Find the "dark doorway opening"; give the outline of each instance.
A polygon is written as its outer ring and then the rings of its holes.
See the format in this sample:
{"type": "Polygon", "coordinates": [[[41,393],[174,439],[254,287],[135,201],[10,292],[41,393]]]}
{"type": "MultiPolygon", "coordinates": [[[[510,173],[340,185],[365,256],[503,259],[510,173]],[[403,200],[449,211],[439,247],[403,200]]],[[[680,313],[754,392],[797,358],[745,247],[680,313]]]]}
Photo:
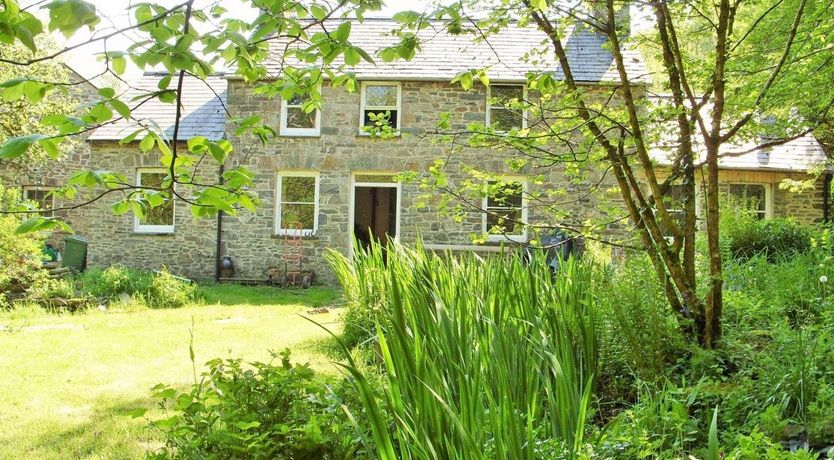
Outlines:
{"type": "Polygon", "coordinates": [[[397,188],[393,186],[388,187],[374,186],[356,186],[354,190],[354,234],[359,245],[365,249],[372,241],[387,243],[388,239],[397,237],[397,211],[398,207],[397,196],[397,188]]]}

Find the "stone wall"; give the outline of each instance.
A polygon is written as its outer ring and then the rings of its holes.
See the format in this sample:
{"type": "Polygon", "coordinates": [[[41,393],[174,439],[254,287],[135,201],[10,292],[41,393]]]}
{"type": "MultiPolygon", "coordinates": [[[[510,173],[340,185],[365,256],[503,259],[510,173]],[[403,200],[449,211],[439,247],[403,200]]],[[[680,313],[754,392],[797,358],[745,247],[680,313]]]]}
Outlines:
{"type": "MultiPolygon", "coordinates": [[[[275,236],[275,197],[278,171],[317,171],[320,178],[319,225],[317,235],[303,239],[305,266],[315,270],[326,282],[333,279],[322,256],[328,249],[349,253],[352,236],[350,221],[354,176],[374,173],[383,175],[409,171],[426,173],[435,160],[446,159],[451,188],[470,177],[463,171],[466,166],[493,173],[517,176],[506,164],[507,153],[500,150],[463,148],[451,155],[449,145],[437,142],[434,135],[440,112],[451,113],[451,130],[465,131],[468,123],[486,121],[486,88],[477,86],[467,93],[455,85],[438,82],[402,82],[402,136],[392,139],[378,139],[359,134],[360,96],[324,84],[321,135],[316,137],[280,137],[265,146],[253,138],[237,138],[231,130],[226,133],[234,144],[238,156],[234,165],[243,165],[254,171],[262,205],[257,212],[233,218],[224,217],[222,253],[234,259],[241,276],[258,277],[269,266],[283,267],[283,256],[287,243],[284,237],[275,236]]],[[[482,234],[482,213],[475,211],[459,213],[457,220],[440,211],[437,202],[421,198],[426,192],[413,183],[400,184],[402,198],[398,236],[401,242],[412,243],[418,238],[431,245],[472,245],[472,236],[482,234]]],[[[572,215],[577,223],[598,215],[594,208],[602,193],[582,194],[577,191],[586,187],[569,185],[561,170],[552,168],[547,170],[523,169],[522,174],[544,174],[544,184],[528,184],[528,192],[545,194],[557,184],[569,190],[564,196],[545,199],[546,203],[530,204],[529,221],[542,225],[554,224],[553,209],[572,215]]],[[[257,95],[241,81],[231,80],[228,89],[228,103],[234,118],[260,114],[269,126],[278,126],[280,115],[280,101],[257,95]]],[[[473,203],[480,207],[480,198],[473,203]]]]}
{"type": "Polygon", "coordinates": [[[823,178],[816,181],[813,189],[800,192],[794,192],[780,188],[780,184],[786,179],[805,181],[809,179],[809,175],[802,173],[789,173],[762,171],[752,171],[724,170],[719,173],[719,181],[723,183],[720,189],[723,193],[728,192],[730,183],[749,184],[765,184],[770,190],[772,213],[772,217],[790,217],[801,223],[806,224],[821,223],[824,218],[824,206],[825,186],[823,178]]]}
{"type": "MultiPolygon", "coordinates": [[[[192,217],[189,205],[179,199],[175,204],[175,230],[173,234],[147,234],[134,232],[134,214],[115,215],[111,208],[117,197],[113,194],[80,208],[61,212],[77,235],[88,240],[88,266],[101,268],[116,264],[143,269],[159,269],[164,266],[174,273],[196,278],[213,278],[215,262],[216,219],[199,219],[192,217]]],[[[5,173],[4,183],[13,183],[22,187],[32,185],[54,187],[63,185],[72,173],[86,169],[96,169],[116,171],[125,175],[132,184],[135,180],[137,168],[160,167],[158,153],[140,153],[137,143],[123,146],[115,142],[85,143],[59,162],[33,169],[16,178],[5,173]]],[[[60,232],[51,236],[49,242],[62,250],[64,237],[69,236],[60,232]]],[[[80,197],[72,202],[56,201],[56,207],[68,206],[81,203],[84,197],[80,197]]],[[[207,169],[204,174],[216,182],[216,172],[207,169]]],[[[93,197],[103,190],[92,191],[93,197]]]]}
{"type": "MultiPolygon", "coordinates": [[[[243,165],[255,172],[255,186],[263,205],[255,211],[223,217],[221,255],[234,258],[238,277],[262,278],[267,267],[284,267],[283,258],[288,242],[275,232],[275,217],[277,177],[279,171],[311,171],[319,173],[319,222],[317,234],[302,239],[306,268],[315,270],[327,284],[335,281],[323,257],[329,249],[348,254],[351,240],[351,206],[354,178],[358,174],[393,174],[406,171],[426,172],[436,159],[449,159],[448,170],[452,188],[468,177],[464,171],[465,165],[499,174],[511,174],[506,162],[507,153],[496,149],[461,149],[450,156],[448,145],[435,142],[432,134],[440,112],[450,112],[453,130],[465,130],[467,123],[485,121],[486,93],[482,86],[467,92],[447,83],[403,82],[402,87],[402,136],[394,139],[375,139],[359,134],[359,95],[325,85],[320,137],[279,137],[265,146],[252,137],[238,138],[230,125],[227,135],[235,147],[235,154],[226,167],[243,165]]],[[[67,218],[80,235],[90,240],[89,266],[103,267],[116,263],[153,270],[165,265],[174,272],[195,278],[211,278],[214,273],[216,234],[216,219],[193,219],[186,203],[177,202],[175,233],[168,235],[135,234],[132,214],[117,216],[111,212],[112,199],[107,197],[90,206],[69,212],[67,218]]],[[[421,237],[425,243],[439,245],[471,245],[472,236],[482,232],[482,215],[476,211],[462,212],[458,220],[440,211],[436,199],[422,200],[427,191],[407,182],[401,186],[400,225],[398,232],[401,242],[410,243],[421,237]]],[[[11,177],[19,185],[61,185],[71,172],[87,168],[117,170],[134,179],[137,168],[159,166],[157,154],[141,154],[135,144],[127,146],[100,142],[78,148],[62,162],[31,173],[32,178],[11,177]]],[[[529,185],[529,191],[544,193],[563,186],[567,192],[530,206],[529,221],[537,225],[555,225],[554,213],[564,213],[580,224],[592,218],[610,222],[613,233],[628,234],[628,221],[601,218],[596,209],[603,192],[585,195],[586,186],[570,184],[560,169],[526,170],[521,173],[543,175],[543,183],[529,185]]],[[[774,216],[792,215],[802,222],[814,222],[822,220],[822,183],[813,191],[795,195],[776,186],[785,177],[805,177],[771,172],[722,171],[721,181],[771,183],[774,216]]],[[[233,118],[259,114],[270,127],[279,127],[280,101],[257,95],[240,80],[229,82],[227,104],[233,118]]],[[[590,177],[588,181],[601,180],[608,199],[616,206],[618,192],[606,189],[614,183],[611,178],[590,177]]],[[[209,162],[204,173],[208,180],[216,180],[216,164],[209,162]]]]}

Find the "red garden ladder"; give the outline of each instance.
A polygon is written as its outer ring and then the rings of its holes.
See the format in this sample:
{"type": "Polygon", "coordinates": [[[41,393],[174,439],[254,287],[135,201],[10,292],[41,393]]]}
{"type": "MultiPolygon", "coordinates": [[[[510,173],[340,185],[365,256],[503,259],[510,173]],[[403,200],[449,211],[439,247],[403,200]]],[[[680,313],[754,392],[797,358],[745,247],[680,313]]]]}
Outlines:
{"type": "Polygon", "coordinates": [[[284,286],[294,285],[298,285],[302,274],[303,251],[302,240],[303,225],[299,222],[289,222],[285,231],[284,246],[283,252],[285,265],[284,282],[284,286]]]}

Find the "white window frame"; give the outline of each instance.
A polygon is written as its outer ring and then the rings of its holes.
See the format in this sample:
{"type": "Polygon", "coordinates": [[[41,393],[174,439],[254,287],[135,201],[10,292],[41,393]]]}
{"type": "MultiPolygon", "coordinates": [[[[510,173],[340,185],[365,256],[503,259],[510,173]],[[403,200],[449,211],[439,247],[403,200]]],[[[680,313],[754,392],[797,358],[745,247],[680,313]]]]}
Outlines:
{"type": "Polygon", "coordinates": [[[383,81],[363,81],[360,85],[360,100],[359,123],[359,135],[370,136],[370,133],[365,130],[364,122],[366,110],[371,110],[383,112],[387,110],[397,110],[396,122],[397,126],[395,134],[399,135],[402,128],[401,124],[402,116],[402,86],[401,82],[383,81]],[[395,86],[397,90],[397,101],[396,108],[389,106],[370,106],[366,107],[365,103],[366,97],[366,88],[369,86],[395,86]]]}
{"type": "MultiPolygon", "coordinates": [[[[50,192],[56,189],[54,187],[42,186],[24,186],[22,190],[22,198],[27,201],[36,201],[31,199],[27,196],[29,191],[41,191],[50,192]]],[[[50,217],[54,216],[54,211],[51,210],[55,208],[55,195],[48,195],[48,200],[50,201],[49,212],[44,212],[41,214],[50,217]]]]}
{"type": "Polygon", "coordinates": [[[401,234],[402,222],[402,194],[403,190],[401,182],[389,182],[384,179],[391,176],[396,176],[399,172],[391,171],[369,170],[358,170],[351,173],[351,183],[349,203],[348,235],[348,253],[352,259],[355,249],[353,243],[354,237],[355,215],[355,209],[356,205],[355,200],[357,188],[367,187],[374,188],[392,188],[396,189],[397,206],[395,220],[396,218],[396,231],[393,240],[399,243],[401,234]],[[359,182],[355,179],[359,176],[378,176],[381,181],[359,182]]]}
{"type": "MultiPolygon", "coordinates": [[[[298,137],[315,137],[320,136],[321,130],[321,107],[315,109],[315,126],[312,128],[293,128],[287,127],[288,116],[287,113],[289,108],[303,108],[303,105],[290,105],[288,100],[281,99],[280,121],[279,130],[279,135],[289,137],[293,136],[298,137]]],[[[319,93],[321,93],[321,83],[318,86],[319,93]]]]}
{"type": "MultiPolygon", "coordinates": [[[[172,223],[169,225],[154,225],[142,224],[139,217],[134,214],[134,233],[149,234],[172,234],[175,232],[176,218],[176,202],[173,196],[171,197],[172,209],[172,223]]],[[[136,173],[136,186],[141,188],[141,178],[142,174],[160,173],[167,174],[168,171],[163,168],[137,168],[136,173]]]]}
{"type": "MultiPolygon", "coordinates": [[[[493,86],[522,86],[522,96],[524,100],[523,102],[527,100],[528,96],[528,88],[526,84],[516,83],[492,83],[487,87],[486,96],[486,126],[491,129],[491,111],[494,107],[490,104],[492,89],[493,86]]],[[[528,126],[528,112],[526,108],[522,111],[522,125],[519,129],[526,129],[528,126]]],[[[497,109],[509,110],[506,107],[500,106],[493,106],[497,109]]],[[[496,130],[496,132],[502,133],[506,131],[496,130]]]]}
{"type": "Polygon", "coordinates": [[[487,234],[487,242],[504,242],[508,241],[517,242],[526,242],[528,237],[528,198],[527,198],[529,183],[526,177],[520,176],[503,176],[496,179],[499,182],[517,182],[521,183],[522,189],[521,211],[522,233],[518,234],[493,234],[489,233],[490,229],[488,226],[488,196],[483,197],[482,204],[482,233],[487,234]]]}
{"type": "Polygon", "coordinates": [[[293,171],[278,171],[276,174],[276,184],[274,214],[274,234],[280,236],[293,236],[308,237],[315,236],[318,231],[320,206],[320,173],[317,171],[303,171],[295,170],[293,171]],[[286,229],[282,228],[281,216],[282,204],[304,204],[309,205],[309,202],[288,202],[284,203],[282,200],[283,177],[311,177],[315,179],[314,190],[314,220],[312,229],[286,229]]]}
{"type": "Polygon", "coordinates": [[[729,182],[727,186],[727,193],[731,195],[730,187],[734,185],[741,186],[763,186],[765,191],[765,210],[764,219],[773,219],[773,192],[772,190],[773,184],[765,182],[729,182]]]}

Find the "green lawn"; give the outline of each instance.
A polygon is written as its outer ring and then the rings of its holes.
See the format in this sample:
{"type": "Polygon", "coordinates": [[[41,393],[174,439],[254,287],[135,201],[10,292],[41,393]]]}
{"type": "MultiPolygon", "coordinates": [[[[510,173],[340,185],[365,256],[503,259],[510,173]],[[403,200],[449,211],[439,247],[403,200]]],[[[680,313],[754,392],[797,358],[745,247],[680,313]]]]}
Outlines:
{"type": "MultiPolygon", "coordinates": [[[[320,369],[332,370],[328,358],[318,351],[326,340],[326,333],[300,316],[314,308],[338,303],[338,294],[333,289],[317,288],[303,291],[223,285],[201,288],[206,304],[176,310],[94,311],[71,315],[12,312],[0,314],[0,458],[62,459],[67,458],[142,458],[146,449],[159,444],[156,434],[147,428],[147,419],[133,419],[124,415],[133,408],[154,406],[147,390],[158,382],[185,386],[193,382],[188,346],[193,319],[194,348],[198,365],[217,357],[240,357],[248,361],[269,359],[269,350],[279,351],[290,346],[295,360],[311,363],[320,369]]],[[[338,311],[308,316],[332,329],[339,329],[338,311]]],[[[152,409],[145,417],[156,418],[161,412],[152,409]]]]}

